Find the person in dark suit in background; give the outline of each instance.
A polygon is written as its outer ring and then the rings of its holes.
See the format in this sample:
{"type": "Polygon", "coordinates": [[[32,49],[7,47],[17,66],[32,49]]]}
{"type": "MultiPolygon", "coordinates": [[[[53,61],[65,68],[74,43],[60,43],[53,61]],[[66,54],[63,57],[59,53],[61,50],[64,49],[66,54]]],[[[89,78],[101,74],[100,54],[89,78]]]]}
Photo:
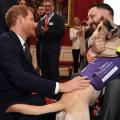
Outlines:
{"type": "Polygon", "coordinates": [[[60,48],[60,43],[61,39],[64,34],[64,24],[63,20],[60,16],[55,13],[54,12],[54,2],[51,0],[49,1],[45,1],[44,0],[43,5],[45,8],[45,12],[46,18],[38,23],[39,38],[41,41],[41,68],[42,74],[44,78],[50,79],[54,81],[59,81],[59,64],[60,48]]]}
{"type": "MultiPolygon", "coordinates": [[[[41,39],[39,39],[39,36],[37,36],[36,41],[36,55],[37,63],[37,67],[36,69],[39,73],[40,71],[41,57],[41,39]]],[[[45,15],[45,9],[43,5],[41,5],[43,4],[39,5],[37,10],[38,22],[40,22],[44,19],[45,15]]]]}
{"type": "Polygon", "coordinates": [[[4,32],[8,31],[8,28],[5,22],[5,14],[9,8],[13,5],[18,4],[18,0],[0,0],[0,34],[4,33],[4,32]]]}
{"type": "Polygon", "coordinates": [[[0,120],[45,120],[40,116],[31,116],[14,113],[8,113],[10,114],[5,113],[6,109],[10,106],[14,104],[21,103],[33,105],[44,105],[44,98],[45,96],[52,97],[59,92],[69,92],[78,89],[83,89],[89,86],[89,80],[84,80],[87,78],[85,77],[77,77],[74,79],[65,83],[61,83],[55,82],[54,81],[41,78],[36,72],[31,62],[27,57],[25,53],[25,47],[24,45],[28,37],[32,36],[30,35],[35,35],[35,31],[34,30],[36,26],[36,24],[34,21],[33,13],[33,9],[27,6],[19,5],[15,5],[10,8],[7,13],[5,19],[6,17],[6,22],[10,30],[11,31],[3,33],[0,37],[0,120]],[[32,92],[39,93],[34,95],[30,93],[32,92]]]}

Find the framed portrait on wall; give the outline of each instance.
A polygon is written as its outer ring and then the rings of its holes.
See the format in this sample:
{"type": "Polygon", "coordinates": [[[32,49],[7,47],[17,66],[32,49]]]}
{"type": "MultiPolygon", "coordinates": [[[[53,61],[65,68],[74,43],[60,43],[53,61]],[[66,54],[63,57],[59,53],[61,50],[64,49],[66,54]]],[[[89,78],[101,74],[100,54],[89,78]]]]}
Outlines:
{"type": "MultiPolygon", "coordinates": [[[[56,14],[60,15],[63,19],[65,23],[66,28],[67,27],[70,27],[72,22],[73,10],[72,12],[73,8],[73,0],[53,0],[55,4],[55,9],[54,9],[56,14]]],[[[35,19],[37,16],[37,14],[36,14],[38,6],[41,4],[42,4],[43,1],[49,1],[47,0],[26,0],[28,1],[30,6],[34,8],[35,12],[35,19]]]]}
{"type": "Polygon", "coordinates": [[[70,27],[71,25],[73,13],[72,9],[73,11],[73,0],[54,0],[55,4],[55,10],[56,14],[60,15],[63,19],[65,21],[65,25],[66,27],[70,27]]]}

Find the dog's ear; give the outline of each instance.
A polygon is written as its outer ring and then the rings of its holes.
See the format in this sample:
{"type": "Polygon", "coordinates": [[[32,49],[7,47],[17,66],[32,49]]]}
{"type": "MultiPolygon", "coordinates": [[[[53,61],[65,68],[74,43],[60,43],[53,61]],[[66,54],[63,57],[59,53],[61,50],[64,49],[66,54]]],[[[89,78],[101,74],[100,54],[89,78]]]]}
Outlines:
{"type": "Polygon", "coordinates": [[[112,25],[112,24],[110,20],[106,19],[105,20],[104,18],[103,23],[106,27],[108,31],[109,31],[115,27],[113,26],[112,25]]]}

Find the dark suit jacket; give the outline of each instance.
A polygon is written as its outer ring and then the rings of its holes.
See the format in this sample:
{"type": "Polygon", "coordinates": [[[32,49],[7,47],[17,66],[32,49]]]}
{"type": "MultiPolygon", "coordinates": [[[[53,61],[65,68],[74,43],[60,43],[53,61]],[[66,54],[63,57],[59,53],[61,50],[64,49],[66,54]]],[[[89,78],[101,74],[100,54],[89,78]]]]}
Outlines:
{"type": "Polygon", "coordinates": [[[42,52],[51,53],[53,54],[54,52],[55,54],[58,53],[59,55],[60,51],[60,43],[61,39],[64,34],[64,23],[62,18],[56,14],[54,14],[50,20],[48,26],[48,31],[44,33],[41,32],[41,26],[44,25],[44,20],[39,22],[38,24],[38,28],[39,34],[38,32],[39,36],[39,40],[41,40],[42,44],[42,52]]]}
{"type": "Polygon", "coordinates": [[[56,83],[45,79],[40,78],[37,74],[32,64],[32,63],[29,62],[25,55],[21,44],[17,36],[14,32],[10,31],[10,32],[2,34],[0,37],[0,111],[3,110],[10,105],[16,101],[19,100],[22,95],[32,93],[30,92],[35,92],[40,93],[41,96],[47,96],[52,97],[54,94],[56,83]]]}
{"type": "Polygon", "coordinates": [[[18,0],[0,0],[0,34],[4,33],[4,32],[8,31],[8,28],[5,22],[5,14],[9,8],[13,5],[18,4],[18,0]]]}

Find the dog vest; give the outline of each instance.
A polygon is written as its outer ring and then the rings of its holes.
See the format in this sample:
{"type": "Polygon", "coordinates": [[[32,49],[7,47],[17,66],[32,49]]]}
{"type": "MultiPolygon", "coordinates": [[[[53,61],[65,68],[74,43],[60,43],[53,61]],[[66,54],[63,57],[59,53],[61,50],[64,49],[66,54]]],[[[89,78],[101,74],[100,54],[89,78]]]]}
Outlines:
{"type": "Polygon", "coordinates": [[[91,80],[91,83],[95,89],[99,90],[103,88],[106,84],[120,74],[120,57],[116,57],[112,58],[96,58],[93,62],[88,64],[80,73],[80,76],[88,76],[88,79],[91,80]]]}

